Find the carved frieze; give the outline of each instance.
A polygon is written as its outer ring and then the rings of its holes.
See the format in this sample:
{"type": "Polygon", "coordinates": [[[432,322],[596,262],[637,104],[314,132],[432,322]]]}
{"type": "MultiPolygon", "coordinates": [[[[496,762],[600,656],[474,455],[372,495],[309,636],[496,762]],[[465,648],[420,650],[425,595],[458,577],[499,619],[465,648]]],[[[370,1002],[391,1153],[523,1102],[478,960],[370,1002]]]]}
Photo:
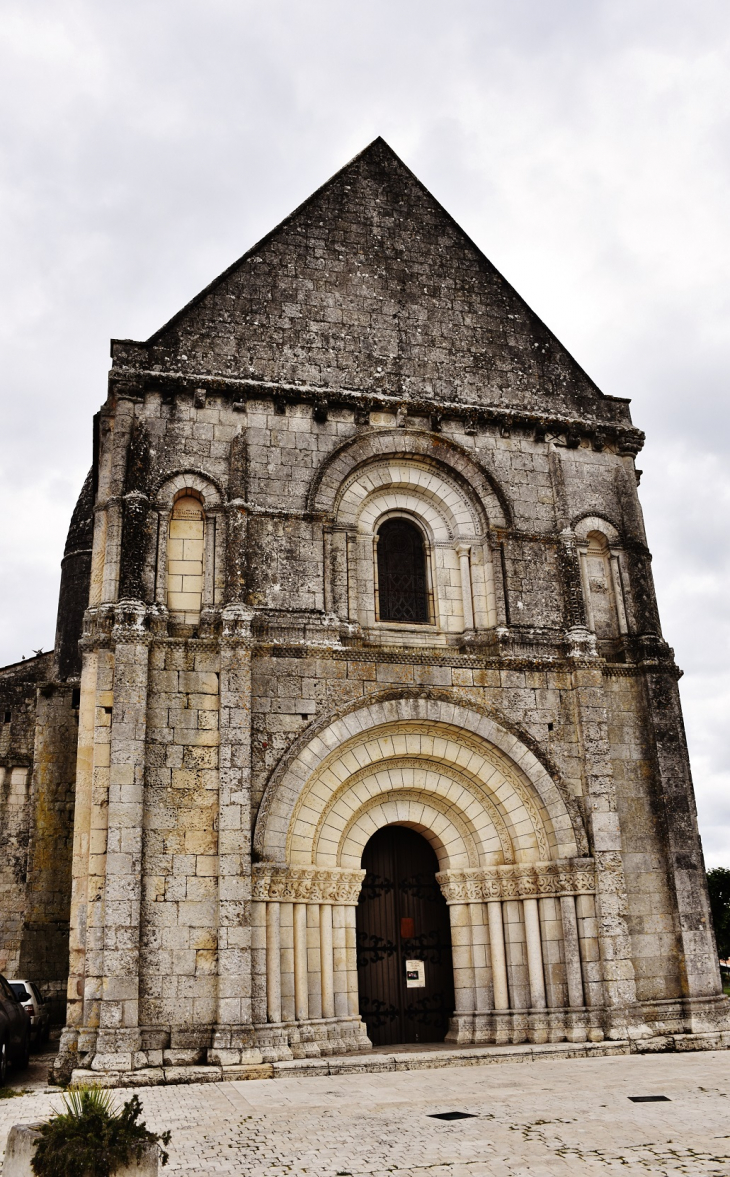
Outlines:
{"type": "Polygon", "coordinates": [[[575,859],[568,862],[540,862],[532,864],[505,865],[489,868],[472,868],[449,870],[438,873],[436,877],[446,901],[450,904],[499,900],[557,897],[561,895],[593,894],[596,889],[595,871],[593,859],[575,859]]]}

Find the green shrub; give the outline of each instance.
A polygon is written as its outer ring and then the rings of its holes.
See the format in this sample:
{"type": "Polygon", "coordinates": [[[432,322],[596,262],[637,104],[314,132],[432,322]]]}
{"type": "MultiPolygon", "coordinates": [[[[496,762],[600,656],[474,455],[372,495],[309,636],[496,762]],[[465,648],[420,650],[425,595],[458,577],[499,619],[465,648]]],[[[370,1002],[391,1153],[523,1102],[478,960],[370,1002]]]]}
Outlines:
{"type": "MultiPolygon", "coordinates": [[[[148,1130],[143,1122],[138,1122],[142,1109],[139,1097],[135,1094],[117,1111],[111,1091],[90,1087],[68,1093],[65,1097],[65,1110],[56,1114],[40,1128],[41,1136],[31,1166],[36,1177],[111,1177],[123,1166],[140,1159],[145,1146],[154,1143],[169,1144],[170,1131],[158,1135],[148,1130]]],[[[162,1165],[167,1164],[168,1154],[162,1149],[161,1154],[162,1165]]]]}

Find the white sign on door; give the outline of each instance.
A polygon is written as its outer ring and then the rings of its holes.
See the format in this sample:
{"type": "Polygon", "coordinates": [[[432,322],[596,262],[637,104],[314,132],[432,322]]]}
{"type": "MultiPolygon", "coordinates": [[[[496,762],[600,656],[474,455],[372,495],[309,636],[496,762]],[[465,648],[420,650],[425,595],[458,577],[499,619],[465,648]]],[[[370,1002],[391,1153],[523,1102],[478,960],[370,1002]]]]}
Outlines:
{"type": "Polygon", "coordinates": [[[425,987],[425,962],[421,960],[406,960],[406,988],[421,988],[425,987]]]}

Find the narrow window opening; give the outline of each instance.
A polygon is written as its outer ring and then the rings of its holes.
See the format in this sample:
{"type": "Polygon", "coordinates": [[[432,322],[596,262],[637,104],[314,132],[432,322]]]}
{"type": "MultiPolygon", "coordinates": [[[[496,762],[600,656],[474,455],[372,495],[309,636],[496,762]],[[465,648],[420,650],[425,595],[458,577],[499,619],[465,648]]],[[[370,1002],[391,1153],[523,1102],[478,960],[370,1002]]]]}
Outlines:
{"type": "Polygon", "coordinates": [[[428,609],[426,569],[426,557],[422,535],[416,526],[402,518],[394,518],[385,521],[379,529],[377,549],[378,574],[379,612],[381,621],[428,624],[428,609]]]}
{"type": "Polygon", "coordinates": [[[72,710],[78,710],[80,706],[80,688],[72,688],[71,705],[72,710]]]}
{"type": "Polygon", "coordinates": [[[10,723],[12,718],[12,713],[9,709],[4,712],[4,723],[10,723]]]}
{"type": "Polygon", "coordinates": [[[175,502],[170,522],[167,558],[167,605],[170,612],[178,621],[192,625],[198,625],[202,604],[204,567],[204,535],[205,523],[202,505],[195,492],[186,491],[175,502]]]}

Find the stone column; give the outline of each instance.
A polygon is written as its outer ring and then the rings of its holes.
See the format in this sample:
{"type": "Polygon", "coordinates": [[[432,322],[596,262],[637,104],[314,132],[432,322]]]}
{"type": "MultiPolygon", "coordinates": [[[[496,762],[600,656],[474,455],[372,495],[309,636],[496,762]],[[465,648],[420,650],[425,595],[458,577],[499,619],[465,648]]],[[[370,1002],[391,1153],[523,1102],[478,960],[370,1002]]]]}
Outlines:
{"type": "Polygon", "coordinates": [[[225,518],[226,567],[226,576],[225,601],[231,604],[244,604],[246,591],[246,571],[248,518],[243,502],[238,499],[232,499],[226,506],[225,518]]]}
{"type": "Polygon", "coordinates": [[[618,554],[611,552],[610,558],[611,571],[619,630],[621,635],[627,634],[628,630],[620,563],[618,554]]]}
{"type": "Polygon", "coordinates": [[[280,934],[280,904],[276,902],[268,902],[266,906],[266,969],[267,991],[267,1014],[268,1022],[281,1023],[281,966],[280,953],[281,949],[280,934]]]}
{"type": "Polygon", "coordinates": [[[574,1009],[582,1008],[584,1004],[584,997],[575,899],[574,895],[564,895],[559,898],[562,921],[568,1001],[569,1006],[574,1009]]]}
{"type": "Polygon", "coordinates": [[[526,938],[526,948],[531,1008],[537,1010],[544,1010],[546,1006],[546,1000],[542,954],[539,912],[537,898],[524,898],[523,903],[523,908],[526,938]]]}
{"type": "Polygon", "coordinates": [[[492,973],[489,953],[490,949],[485,905],[481,902],[469,903],[471,927],[472,955],[475,981],[475,1012],[480,1013],[489,1013],[493,1008],[493,996],[492,973]]]}
{"type": "Polygon", "coordinates": [[[322,1018],[330,1019],[335,1017],[334,986],[333,937],[332,912],[332,904],[322,903],[319,908],[320,926],[320,960],[322,1007],[322,1018]]]}
{"type": "Polygon", "coordinates": [[[471,577],[470,560],[471,546],[466,544],[457,544],[455,548],[459,561],[463,607],[464,623],[464,630],[474,630],[474,618],[471,577]]]}
{"type": "Polygon", "coordinates": [[[215,564],[216,530],[217,517],[215,513],[206,512],[204,528],[204,567],[203,586],[201,603],[202,609],[209,609],[214,605],[215,595],[215,564]]]}
{"type": "Polygon", "coordinates": [[[460,1043],[473,1041],[473,1017],[475,1005],[474,980],[471,941],[471,923],[469,903],[450,903],[449,908],[451,931],[455,997],[455,1013],[446,1040],[460,1043]]]}
{"type": "Polygon", "coordinates": [[[510,1007],[502,911],[502,905],[501,900],[487,902],[487,908],[494,996],[494,1011],[508,1011],[510,1007]]]}
{"type": "Polygon", "coordinates": [[[346,924],[346,944],[348,985],[347,983],[348,1003],[348,1013],[350,1017],[359,1017],[359,1005],[357,971],[356,938],[356,907],[349,905],[344,908],[346,924]]]}
{"type": "Polygon", "coordinates": [[[295,1016],[297,1021],[306,1021],[309,1017],[309,1010],[307,964],[307,905],[303,903],[294,903],[293,909],[294,969],[295,1003],[295,1016]]]}
{"type": "Polygon", "coordinates": [[[252,979],[252,1022],[258,1026],[267,1022],[267,984],[266,980],[267,960],[267,947],[266,912],[267,904],[263,902],[252,902],[251,907],[251,957],[252,979]]]}
{"type": "Polygon", "coordinates": [[[325,613],[331,613],[333,609],[332,572],[332,532],[331,527],[325,526],[323,530],[323,601],[325,613]]]}
{"type": "Polygon", "coordinates": [[[333,938],[334,997],[335,1017],[342,1018],[348,1016],[348,990],[346,932],[346,906],[339,904],[332,906],[333,938]]]}
{"type": "Polygon", "coordinates": [[[543,965],[540,922],[538,900],[534,898],[523,898],[523,911],[531,1011],[528,1018],[528,1034],[531,1041],[537,1043],[547,1042],[549,1037],[549,1022],[546,1012],[547,1007],[543,965]]]}
{"type": "Polygon", "coordinates": [[[167,551],[171,511],[160,511],[157,516],[158,525],[157,536],[157,548],[155,586],[155,602],[160,607],[167,608],[167,551]]]}
{"type": "Polygon", "coordinates": [[[587,565],[587,554],[582,548],[579,552],[580,572],[585,604],[586,618],[586,623],[589,630],[595,631],[595,624],[592,607],[590,587],[590,582],[587,565]]]}
{"type": "Polygon", "coordinates": [[[348,532],[346,536],[347,587],[348,610],[349,618],[352,622],[359,622],[358,591],[358,553],[357,536],[348,532]]]}

